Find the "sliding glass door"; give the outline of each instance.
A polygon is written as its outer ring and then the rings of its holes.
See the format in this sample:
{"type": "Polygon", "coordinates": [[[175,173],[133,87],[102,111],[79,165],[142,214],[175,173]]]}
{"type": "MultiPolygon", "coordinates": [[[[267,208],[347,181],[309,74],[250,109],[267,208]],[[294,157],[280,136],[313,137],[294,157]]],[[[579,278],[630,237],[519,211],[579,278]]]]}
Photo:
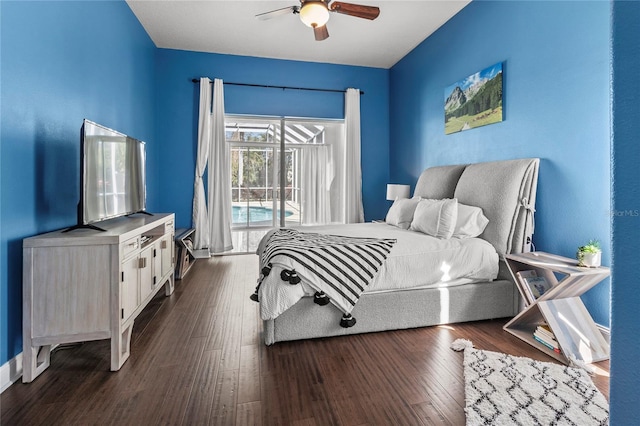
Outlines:
{"type": "Polygon", "coordinates": [[[308,224],[319,224],[340,221],[339,217],[332,213],[332,200],[335,208],[341,180],[335,178],[340,160],[334,154],[341,151],[343,128],[343,121],[233,116],[226,116],[226,137],[231,150],[233,228],[281,227],[308,224]]]}
{"type": "Polygon", "coordinates": [[[275,217],[273,212],[277,212],[278,180],[279,143],[274,136],[274,129],[279,123],[275,121],[270,122],[240,123],[235,121],[226,123],[226,138],[230,146],[231,170],[232,176],[231,180],[232,208],[232,227],[247,227],[274,226],[275,217]]]}

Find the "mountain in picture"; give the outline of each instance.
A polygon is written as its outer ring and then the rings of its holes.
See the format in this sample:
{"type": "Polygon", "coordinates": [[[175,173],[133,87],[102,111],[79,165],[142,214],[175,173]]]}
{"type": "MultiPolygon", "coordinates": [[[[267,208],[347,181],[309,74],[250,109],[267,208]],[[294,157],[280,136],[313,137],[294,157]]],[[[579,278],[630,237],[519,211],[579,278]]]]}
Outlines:
{"type": "Polygon", "coordinates": [[[456,86],[449,97],[445,100],[445,112],[449,111],[453,111],[461,106],[466,103],[467,97],[459,86],[456,86]]]}
{"type": "Polygon", "coordinates": [[[444,101],[445,123],[445,134],[449,134],[503,121],[502,106],[503,80],[502,63],[498,63],[466,78],[446,88],[444,101]]]}

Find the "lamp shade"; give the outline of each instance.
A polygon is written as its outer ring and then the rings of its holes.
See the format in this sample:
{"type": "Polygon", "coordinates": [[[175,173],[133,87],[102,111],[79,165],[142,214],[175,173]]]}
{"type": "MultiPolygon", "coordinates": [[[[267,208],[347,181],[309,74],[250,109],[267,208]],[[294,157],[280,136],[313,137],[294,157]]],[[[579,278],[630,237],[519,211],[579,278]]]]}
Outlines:
{"type": "Polygon", "coordinates": [[[409,198],[410,194],[410,185],[394,184],[387,184],[387,188],[386,197],[387,200],[395,200],[399,198],[409,198]]]}
{"type": "Polygon", "coordinates": [[[313,28],[318,27],[322,27],[328,22],[329,18],[329,12],[325,3],[321,1],[305,1],[302,7],[299,12],[302,22],[306,25],[313,28]]]}

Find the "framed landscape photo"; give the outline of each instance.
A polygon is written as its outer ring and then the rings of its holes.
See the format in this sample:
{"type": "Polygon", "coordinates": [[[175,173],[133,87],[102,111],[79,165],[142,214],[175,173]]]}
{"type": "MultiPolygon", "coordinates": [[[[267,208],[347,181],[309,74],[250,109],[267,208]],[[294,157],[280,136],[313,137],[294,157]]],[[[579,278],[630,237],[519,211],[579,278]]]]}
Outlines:
{"type": "Polygon", "coordinates": [[[503,121],[502,99],[503,95],[503,72],[502,61],[484,69],[461,80],[445,88],[444,95],[445,135],[503,121]]]}

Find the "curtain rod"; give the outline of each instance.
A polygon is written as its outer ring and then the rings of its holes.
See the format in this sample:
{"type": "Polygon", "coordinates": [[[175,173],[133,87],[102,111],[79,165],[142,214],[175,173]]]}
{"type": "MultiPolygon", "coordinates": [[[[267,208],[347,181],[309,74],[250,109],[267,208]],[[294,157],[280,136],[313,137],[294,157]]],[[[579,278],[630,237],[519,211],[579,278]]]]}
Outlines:
{"type": "MultiPolygon", "coordinates": [[[[312,88],[300,87],[283,86],[267,85],[229,82],[223,81],[223,84],[228,85],[242,86],[251,87],[272,88],[281,89],[300,90],[313,91],[330,92],[345,93],[347,90],[331,89],[312,88]]],[[[201,81],[195,78],[191,80],[194,83],[198,83],[201,81]]],[[[360,89],[360,94],[363,95],[366,93],[360,89]]],[[[213,82],[213,79],[210,80],[213,82]]]]}

